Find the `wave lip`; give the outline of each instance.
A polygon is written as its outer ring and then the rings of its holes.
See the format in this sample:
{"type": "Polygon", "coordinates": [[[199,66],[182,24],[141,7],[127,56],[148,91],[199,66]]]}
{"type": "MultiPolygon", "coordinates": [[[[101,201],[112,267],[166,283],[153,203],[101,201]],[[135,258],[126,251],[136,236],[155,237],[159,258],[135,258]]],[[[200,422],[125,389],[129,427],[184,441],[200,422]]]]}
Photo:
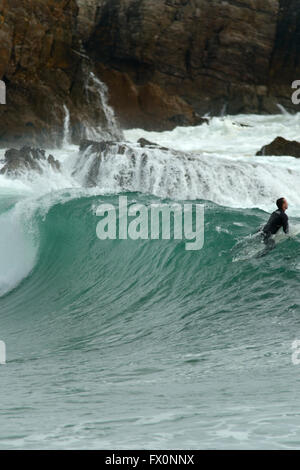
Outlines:
{"type": "Polygon", "coordinates": [[[25,213],[22,213],[22,207],[17,204],[14,208],[0,215],[0,224],[1,228],[0,235],[0,296],[2,296],[16,287],[31,271],[35,265],[38,249],[38,245],[33,232],[33,228],[30,224],[30,219],[26,219],[25,213]]]}

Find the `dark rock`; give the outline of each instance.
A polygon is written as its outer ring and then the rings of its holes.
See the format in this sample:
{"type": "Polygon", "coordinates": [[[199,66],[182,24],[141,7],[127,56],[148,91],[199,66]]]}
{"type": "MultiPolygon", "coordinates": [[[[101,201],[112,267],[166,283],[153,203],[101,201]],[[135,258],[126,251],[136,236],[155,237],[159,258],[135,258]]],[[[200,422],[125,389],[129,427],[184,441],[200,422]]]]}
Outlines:
{"type": "Polygon", "coordinates": [[[0,106],[0,119],[1,123],[0,140],[3,146],[11,143],[18,144],[43,145],[50,142],[55,144],[64,118],[63,106],[68,100],[68,95],[75,77],[74,68],[79,61],[72,50],[75,45],[74,35],[78,8],[75,0],[70,0],[67,7],[65,0],[36,0],[32,3],[28,0],[12,0],[6,1],[0,0],[0,77],[7,83],[7,106],[0,106]]]}
{"type": "MultiPolygon", "coordinates": [[[[173,128],[178,125],[197,125],[205,122],[204,114],[219,115],[225,104],[228,113],[278,112],[277,102],[292,111],[300,111],[291,101],[291,83],[300,76],[299,43],[300,0],[230,0],[226,1],[194,0],[0,0],[0,79],[7,83],[7,105],[0,105],[0,142],[2,146],[28,144],[34,146],[61,144],[63,123],[65,117],[64,104],[70,110],[72,139],[76,144],[86,135],[85,126],[109,128],[97,88],[89,78],[92,69],[109,87],[109,104],[113,106],[122,128],[138,127],[159,131],[173,128]]],[[[104,139],[117,139],[115,135],[104,139]]]]}
{"type": "Polygon", "coordinates": [[[96,61],[97,73],[107,85],[110,93],[110,103],[114,109],[118,119],[122,128],[142,128],[154,131],[170,130],[178,125],[174,116],[184,116],[180,124],[184,121],[185,125],[195,125],[197,120],[192,106],[175,94],[171,94],[158,84],[150,82],[143,84],[139,84],[135,83],[128,73],[114,69],[96,61]]]}
{"type": "MultiPolygon", "coordinates": [[[[89,187],[96,186],[99,175],[101,161],[105,159],[109,158],[113,155],[126,155],[131,161],[132,168],[136,167],[137,157],[137,149],[136,144],[115,142],[116,141],[103,141],[99,142],[88,140],[82,140],[80,143],[80,159],[78,163],[78,168],[81,168],[86,158],[91,158],[91,162],[87,173],[84,178],[83,184],[89,187]]],[[[169,152],[171,158],[174,153],[178,153],[167,148],[161,147],[157,144],[149,141],[147,139],[141,138],[138,142],[139,146],[145,150],[141,156],[141,173],[147,162],[149,153],[155,149],[157,149],[169,152]]],[[[119,181],[125,184],[126,179],[131,178],[130,175],[133,176],[130,170],[118,176],[119,181]]],[[[76,176],[78,170],[74,170],[73,175],[76,176]]]]}
{"type": "Polygon", "coordinates": [[[60,145],[63,137],[63,126],[66,115],[64,105],[68,108],[70,115],[71,138],[76,144],[85,134],[85,128],[101,126],[107,133],[109,127],[98,89],[90,78],[90,73],[93,69],[93,65],[85,53],[81,42],[89,35],[93,23],[98,0],[78,0],[79,6],[76,0],[0,0],[0,79],[7,84],[7,105],[0,105],[0,143],[2,147],[15,146],[20,147],[25,144],[33,146],[60,145]]]}
{"type": "MultiPolygon", "coordinates": [[[[293,22],[294,29],[290,32],[289,45],[298,35],[296,28],[300,17],[300,0],[292,0],[296,7],[290,10],[287,0],[250,0],[236,1],[186,0],[103,0],[99,5],[96,17],[96,26],[87,43],[87,49],[95,61],[105,66],[106,70],[98,72],[114,91],[112,98],[121,121],[126,125],[126,108],[133,112],[126,98],[130,93],[132,101],[149,103],[153,113],[136,107],[136,112],[143,116],[143,127],[152,130],[162,122],[164,129],[176,125],[194,125],[195,116],[187,106],[200,115],[208,113],[218,115],[226,104],[228,114],[262,112],[272,105],[277,112],[276,104],[279,100],[270,94],[272,79],[270,72],[270,63],[279,46],[282,22],[290,18],[284,31],[288,31],[288,26],[293,22]],[[165,115],[155,102],[155,96],[164,97],[167,104],[165,115]]],[[[289,57],[290,47],[285,47],[285,55],[295,72],[297,61],[297,40],[293,48],[293,56],[289,57]]],[[[284,97],[290,99],[290,91],[285,90],[284,97]]],[[[290,86],[291,81],[286,81],[286,87],[290,86]]],[[[130,122],[135,120],[130,115],[130,122]]]]}
{"type": "Polygon", "coordinates": [[[208,118],[204,118],[199,116],[196,114],[195,115],[195,125],[199,126],[200,125],[207,124],[208,126],[210,122],[208,118]]]}
{"type": "Polygon", "coordinates": [[[84,139],[80,143],[79,149],[81,153],[86,152],[84,151],[89,150],[89,153],[97,153],[101,154],[103,153],[107,154],[108,152],[113,150],[117,153],[121,154],[125,154],[124,153],[126,149],[126,145],[120,143],[115,141],[100,141],[100,142],[88,140],[84,139]]]}
{"type": "Polygon", "coordinates": [[[189,119],[183,114],[177,114],[170,117],[169,120],[174,126],[174,127],[181,126],[181,127],[185,126],[189,126],[191,123],[189,119]]]}
{"type": "Polygon", "coordinates": [[[300,21],[300,0],[278,0],[279,6],[277,20],[276,34],[274,38],[273,53],[271,59],[269,71],[269,88],[268,93],[270,97],[273,97],[273,107],[265,110],[278,113],[277,102],[290,111],[299,112],[300,107],[292,103],[291,96],[291,84],[300,77],[299,45],[300,43],[300,31],[299,27],[300,21]]]}
{"type": "Polygon", "coordinates": [[[104,141],[98,142],[85,139],[83,140],[81,140],[80,143],[79,148],[80,152],[85,152],[89,147],[92,152],[101,152],[105,150],[109,144],[113,144],[113,142],[104,141]]]}
{"type": "Polygon", "coordinates": [[[52,155],[49,155],[47,159],[48,162],[53,169],[59,171],[61,167],[60,162],[56,160],[55,159],[52,155]]]}
{"type": "Polygon", "coordinates": [[[282,137],[278,137],[268,145],[264,146],[261,150],[256,153],[257,156],[291,156],[295,157],[300,158],[300,142],[296,141],[291,141],[287,140],[282,137]]]}
{"type": "Polygon", "coordinates": [[[139,143],[141,147],[150,146],[157,146],[158,144],[152,142],[144,138],[140,138],[138,141],[138,143],[139,143]]]}
{"type": "MultiPolygon", "coordinates": [[[[120,143],[116,141],[100,141],[100,142],[84,139],[80,141],[79,150],[82,153],[88,151],[88,154],[95,153],[101,155],[106,155],[110,152],[118,153],[118,154],[122,155],[128,150],[132,151],[131,145],[128,143],[120,143]]],[[[137,141],[141,148],[145,148],[147,147],[151,149],[156,148],[161,149],[159,150],[169,151],[169,149],[158,144],[150,141],[144,138],[141,138],[137,141]]]]}
{"type": "Polygon", "coordinates": [[[254,127],[247,124],[237,122],[233,122],[232,124],[239,127],[247,128],[254,127]]]}
{"type": "Polygon", "coordinates": [[[31,170],[36,171],[42,174],[42,166],[39,164],[43,161],[47,161],[54,169],[59,170],[60,168],[60,163],[50,154],[47,158],[45,150],[41,149],[33,148],[26,146],[19,150],[15,149],[8,149],[5,153],[4,165],[0,172],[0,174],[15,175],[24,172],[24,170],[30,171],[31,170]]]}
{"type": "Polygon", "coordinates": [[[181,127],[193,125],[198,125],[209,124],[209,120],[207,118],[203,118],[194,114],[193,115],[193,119],[191,120],[190,118],[183,114],[176,114],[178,115],[170,116],[169,121],[176,126],[181,126],[181,127]]]}
{"type": "Polygon", "coordinates": [[[138,142],[142,148],[147,147],[153,148],[154,147],[159,148],[161,150],[166,150],[168,151],[169,149],[165,147],[163,147],[156,143],[151,142],[144,138],[140,138],[138,141],[138,142]]]}
{"type": "MultiPolygon", "coordinates": [[[[85,178],[84,184],[89,187],[97,186],[97,178],[99,174],[101,160],[106,158],[113,154],[124,155],[126,151],[128,156],[132,161],[134,165],[136,158],[133,147],[131,148],[130,144],[120,143],[116,141],[101,141],[99,142],[85,139],[80,142],[79,150],[81,158],[87,158],[93,155],[93,159],[90,166],[85,178]]],[[[74,176],[76,176],[77,171],[76,169],[73,173],[74,176]]]]}

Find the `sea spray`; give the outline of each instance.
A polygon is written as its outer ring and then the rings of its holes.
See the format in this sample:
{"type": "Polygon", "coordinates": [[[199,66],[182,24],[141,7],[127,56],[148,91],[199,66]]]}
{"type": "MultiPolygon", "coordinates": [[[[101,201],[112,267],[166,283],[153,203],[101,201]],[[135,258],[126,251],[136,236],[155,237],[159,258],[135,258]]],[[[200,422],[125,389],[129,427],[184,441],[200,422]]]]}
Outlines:
{"type": "Polygon", "coordinates": [[[85,86],[87,99],[88,103],[91,100],[90,95],[96,93],[99,101],[99,107],[101,107],[106,122],[93,127],[86,127],[85,132],[85,137],[88,139],[105,140],[114,140],[118,141],[123,139],[123,134],[115,115],[113,108],[108,104],[108,94],[109,92],[107,87],[93,72],[87,71],[86,74],[86,82],[85,86]]]}
{"type": "Polygon", "coordinates": [[[72,141],[70,123],[70,114],[69,110],[66,105],[63,106],[65,114],[63,132],[63,136],[62,147],[65,147],[71,144],[72,141]]]}
{"type": "Polygon", "coordinates": [[[226,157],[213,158],[207,155],[184,152],[169,151],[156,148],[143,148],[132,143],[122,147],[121,154],[118,145],[111,145],[109,152],[100,152],[87,148],[74,162],[74,169],[73,176],[84,186],[97,188],[100,193],[130,191],[136,191],[170,199],[179,200],[199,199],[210,200],[222,205],[233,207],[259,207],[265,210],[272,209],[275,200],[283,194],[289,199],[292,210],[296,213],[300,208],[300,197],[298,189],[298,182],[300,178],[300,166],[294,158],[289,158],[286,164],[273,158],[266,159],[259,157],[234,159],[226,157]]]}
{"type": "Polygon", "coordinates": [[[6,345],[4,341],[0,340],[0,365],[2,365],[6,364],[6,345]]]}
{"type": "MultiPolygon", "coordinates": [[[[290,202],[289,215],[300,215],[299,177],[299,160],[282,157],[255,157],[256,151],[279,135],[292,140],[299,138],[300,114],[270,116],[227,116],[210,119],[209,125],[174,129],[170,132],[152,133],[136,129],[125,132],[128,143],[123,153],[113,144],[107,153],[78,153],[78,149],[69,145],[52,153],[61,163],[61,171],[53,171],[48,165],[40,172],[28,171],[15,178],[0,174],[0,287],[0,337],[9,347],[9,367],[1,367],[1,411],[0,444],[2,448],[45,449],[58,448],[113,449],[117,443],[120,448],[221,448],[299,448],[299,360],[293,361],[291,346],[299,336],[299,232],[293,230],[264,258],[248,257],[233,263],[233,250],[239,240],[245,240],[267,221],[269,215],[260,209],[272,211],[277,197],[286,196],[290,202]],[[99,220],[93,209],[101,204],[116,206],[121,192],[134,205],[173,204],[175,200],[205,204],[205,245],[201,251],[186,251],[182,240],[137,239],[98,240],[95,229],[99,220]],[[141,148],[136,140],[145,137],[172,150],[141,148]]],[[[110,138],[109,128],[99,124],[95,134],[99,139],[110,138]]],[[[299,219],[290,217],[291,229],[299,224],[299,219]]],[[[97,84],[90,79],[88,86],[97,90],[97,84]]]]}
{"type": "Polygon", "coordinates": [[[112,135],[120,136],[120,128],[118,123],[113,109],[108,103],[108,88],[99,78],[98,79],[92,71],[90,74],[90,78],[95,85],[98,91],[102,105],[105,116],[108,124],[108,128],[112,135]]]}
{"type": "Polygon", "coordinates": [[[275,200],[283,195],[290,201],[289,215],[296,215],[300,213],[300,197],[298,189],[300,174],[299,160],[291,157],[255,157],[255,150],[272,139],[274,135],[281,134],[290,139],[295,139],[300,125],[299,115],[290,116],[240,116],[212,119],[210,124],[193,128],[181,128],[161,133],[132,130],[125,133],[129,142],[125,145],[123,154],[118,153],[118,145],[111,145],[107,155],[94,153],[88,149],[80,154],[75,146],[53,151],[54,157],[61,162],[61,171],[55,172],[48,166],[43,169],[43,173],[26,172],[15,180],[0,174],[0,186],[17,190],[33,192],[40,195],[55,190],[61,191],[65,188],[79,188],[82,193],[90,191],[100,194],[127,191],[135,191],[178,200],[199,199],[210,200],[224,206],[249,208],[255,207],[268,211],[273,210],[275,200]],[[159,144],[170,148],[170,152],[157,148],[142,148],[135,141],[143,136],[159,144]],[[243,122],[248,127],[241,127],[233,124],[243,122]]]}

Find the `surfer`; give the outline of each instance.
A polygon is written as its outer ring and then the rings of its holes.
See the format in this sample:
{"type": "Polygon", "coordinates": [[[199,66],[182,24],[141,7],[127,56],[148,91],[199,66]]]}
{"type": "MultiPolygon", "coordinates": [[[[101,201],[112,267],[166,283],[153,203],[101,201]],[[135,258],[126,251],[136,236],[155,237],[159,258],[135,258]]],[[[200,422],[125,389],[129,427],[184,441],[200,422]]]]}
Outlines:
{"type": "Polygon", "coordinates": [[[281,198],[276,201],[276,204],[278,209],[272,213],[267,223],[262,230],[263,240],[269,250],[275,247],[275,242],[271,235],[275,235],[282,226],[284,233],[288,234],[289,230],[289,226],[288,217],[286,213],[285,213],[288,208],[288,203],[285,198],[281,198]]]}

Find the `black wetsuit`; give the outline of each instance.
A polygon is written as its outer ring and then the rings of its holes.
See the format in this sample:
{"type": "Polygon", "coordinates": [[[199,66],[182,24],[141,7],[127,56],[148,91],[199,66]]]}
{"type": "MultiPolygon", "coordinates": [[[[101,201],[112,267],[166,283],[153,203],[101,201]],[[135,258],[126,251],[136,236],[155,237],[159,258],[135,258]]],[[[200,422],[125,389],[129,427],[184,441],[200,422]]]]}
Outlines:
{"type": "Polygon", "coordinates": [[[287,234],[289,231],[289,226],[288,217],[284,211],[278,209],[272,213],[267,223],[262,230],[264,238],[264,242],[267,244],[272,243],[272,246],[274,243],[273,239],[271,241],[271,236],[277,233],[280,228],[282,227],[284,232],[287,234]]]}

